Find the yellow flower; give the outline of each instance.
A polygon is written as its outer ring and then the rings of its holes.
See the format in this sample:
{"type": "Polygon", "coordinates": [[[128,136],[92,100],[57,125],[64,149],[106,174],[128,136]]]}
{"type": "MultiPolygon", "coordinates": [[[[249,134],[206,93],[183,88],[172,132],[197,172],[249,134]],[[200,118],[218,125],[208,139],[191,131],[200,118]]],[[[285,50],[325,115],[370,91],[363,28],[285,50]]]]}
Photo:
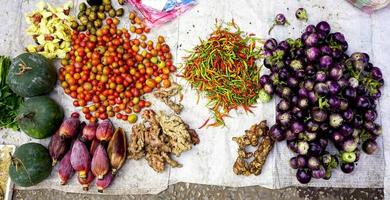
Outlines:
{"type": "Polygon", "coordinates": [[[25,48],[30,52],[35,52],[39,51],[43,55],[49,58],[64,58],[71,48],[71,21],[74,20],[74,17],[65,14],[64,11],[70,9],[73,5],[71,1],[67,2],[63,6],[59,7],[55,7],[42,1],[37,4],[37,10],[31,12],[26,14],[25,18],[29,26],[26,30],[27,34],[35,37],[35,41],[39,44],[37,45],[29,45],[25,48]]]}

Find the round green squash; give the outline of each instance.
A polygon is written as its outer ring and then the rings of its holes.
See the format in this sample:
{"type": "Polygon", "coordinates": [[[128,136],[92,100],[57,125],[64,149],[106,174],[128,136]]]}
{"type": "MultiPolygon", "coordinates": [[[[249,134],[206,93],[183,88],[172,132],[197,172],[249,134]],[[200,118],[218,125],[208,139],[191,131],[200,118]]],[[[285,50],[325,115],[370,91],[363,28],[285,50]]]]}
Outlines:
{"type": "Polygon", "coordinates": [[[39,96],[30,98],[23,103],[18,110],[17,119],[18,124],[21,129],[29,136],[33,138],[39,139],[46,138],[52,136],[59,127],[64,117],[64,113],[62,108],[52,99],[47,96],[39,96]]]}
{"type": "Polygon", "coordinates": [[[9,86],[13,92],[20,96],[26,97],[30,97],[35,96],[46,94],[52,91],[55,85],[57,78],[56,69],[48,59],[41,55],[36,53],[23,53],[13,59],[10,68],[7,79],[9,86]]]}
{"type": "Polygon", "coordinates": [[[52,169],[51,158],[48,149],[42,145],[37,143],[28,143],[20,146],[15,152],[11,159],[11,163],[9,167],[9,175],[12,181],[18,186],[27,187],[35,185],[39,183],[45,179],[50,175],[52,169]]]}

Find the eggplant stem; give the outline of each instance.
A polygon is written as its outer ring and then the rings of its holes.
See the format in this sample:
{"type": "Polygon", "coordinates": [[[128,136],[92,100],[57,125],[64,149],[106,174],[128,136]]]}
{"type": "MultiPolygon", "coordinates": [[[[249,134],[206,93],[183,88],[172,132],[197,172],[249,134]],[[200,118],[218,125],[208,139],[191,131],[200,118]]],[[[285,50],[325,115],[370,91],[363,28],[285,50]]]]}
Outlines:
{"type": "Polygon", "coordinates": [[[275,22],[270,28],[268,32],[268,35],[271,35],[271,32],[276,25],[275,22]]]}

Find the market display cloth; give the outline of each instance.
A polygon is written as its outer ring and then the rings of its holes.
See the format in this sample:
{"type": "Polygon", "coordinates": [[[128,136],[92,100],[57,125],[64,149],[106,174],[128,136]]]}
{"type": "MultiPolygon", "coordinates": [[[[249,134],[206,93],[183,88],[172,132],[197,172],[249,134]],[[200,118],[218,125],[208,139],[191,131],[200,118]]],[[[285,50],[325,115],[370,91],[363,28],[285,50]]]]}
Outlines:
{"type": "MultiPolygon", "coordinates": [[[[386,81],[379,108],[379,120],[383,127],[384,136],[378,139],[380,150],[370,157],[363,153],[355,171],[351,174],[343,174],[340,169],[335,170],[331,179],[327,181],[313,179],[308,186],[323,187],[377,188],[384,187],[388,197],[390,193],[390,168],[385,166],[390,160],[390,101],[388,84],[390,75],[390,7],[386,8],[369,15],[357,9],[346,1],[338,0],[316,1],[303,0],[299,1],[291,0],[216,0],[212,1],[200,0],[196,6],[172,22],[152,30],[152,36],[156,38],[158,34],[164,35],[173,52],[176,63],[182,62],[182,57],[187,54],[184,50],[193,48],[199,42],[198,37],[205,38],[213,30],[216,17],[227,21],[234,18],[236,22],[243,30],[253,33],[262,38],[268,37],[267,32],[276,13],[284,13],[292,25],[284,27],[277,26],[272,32],[272,36],[281,39],[289,37],[296,38],[300,36],[301,32],[307,24],[297,20],[294,15],[297,8],[302,7],[306,8],[309,14],[309,23],[316,23],[322,20],[328,20],[332,27],[332,31],[339,31],[345,34],[350,46],[349,53],[356,51],[363,51],[369,54],[373,63],[381,68],[386,81]]],[[[201,142],[190,151],[182,154],[177,160],[183,164],[182,168],[167,168],[165,172],[160,174],[153,171],[144,160],[140,161],[132,161],[128,160],[115,179],[112,186],[107,189],[104,194],[120,194],[157,193],[164,190],[171,184],[182,182],[240,187],[245,186],[259,185],[269,188],[280,188],[288,186],[303,186],[295,179],[295,171],[289,167],[288,161],[293,156],[287,148],[285,142],[277,143],[269,157],[260,176],[236,176],[231,169],[236,157],[237,146],[231,137],[241,135],[253,124],[266,118],[270,127],[274,122],[275,110],[275,100],[267,104],[257,104],[253,114],[247,114],[242,109],[230,112],[231,118],[226,119],[227,126],[223,128],[204,128],[197,131],[200,137],[201,142]]],[[[15,56],[22,52],[25,46],[32,43],[31,38],[25,34],[26,25],[24,14],[36,8],[37,0],[23,1],[10,1],[2,0],[3,11],[0,16],[3,24],[0,28],[0,54],[15,56]]],[[[183,104],[185,108],[181,116],[193,129],[198,127],[211,115],[205,106],[207,102],[205,98],[201,97],[197,105],[195,91],[191,90],[184,80],[177,79],[185,87],[183,104]]],[[[36,189],[40,188],[55,189],[70,192],[84,192],[74,176],[66,186],[60,186],[57,174],[57,166],[48,179],[36,186],[25,189],[36,189]]],[[[29,139],[25,134],[2,129],[0,143],[19,145],[31,141],[38,141],[29,139]]],[[[64,107],[67,117],[74,111],[81,110],[73,107],[71,98],[65,95],[61,87],[57,86],[50,95],[64,107]]],[[[123,127],[127,134],[130,134],[131,127],[129,123],[114,120],[115,127],[123,127]]],[[[165,105],[148,95],[147,98],[153,99],[153,108],[170,111],[165,105]]],[[[121,24],[128,24],[128,6],[121,24]]],[[[61,5],[64,1],[55,0],[55,5],[61,5]]],[[[96,187],[92,185],[90,192],[97,192],[96,187]]],[[[50,139],[39,141],[47,145],[50,139]]],[[[76,0],[73,5],[79,5],[76,0]]]]}

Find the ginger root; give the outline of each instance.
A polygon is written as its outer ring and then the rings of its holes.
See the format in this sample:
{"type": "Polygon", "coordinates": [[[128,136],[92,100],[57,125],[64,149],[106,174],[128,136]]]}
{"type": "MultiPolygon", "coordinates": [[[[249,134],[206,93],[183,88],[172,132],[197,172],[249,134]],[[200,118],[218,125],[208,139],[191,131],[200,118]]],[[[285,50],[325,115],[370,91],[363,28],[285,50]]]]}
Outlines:
{"type": "Polygon", "coordinates": [[[181,167],[181,164],[171,158],[171,153],[178,157],[183,152],[190,150],[193,144],[199,143],[199,139],[196,133],[193,129],[190,129],[188,125],[184,123],[180,117],[176,115],[167,115],[163,112],[156,113],[152,110],[145,110],[142,115],[144,122],[133,126],[128,151],[129,151],[128,158],[136,160],[143,158],[147,160],[149,166],[157,172],[163,172],[166,164],[167,164],[173,167],[181,167]]]}
{"type": "Polygon", "coordinates": [[[171,101],[171,97],[173,97],[179,94],[181,90],[182,89],[180,85],[176,83],[173,83],[171,87],[167,88],[161,88],[153,93],[156,98],[160,100],[164,103],[170,108],[177,114],[178,114],[182,111],[183,107],[184,106],[179,103],[175,103],[172,99],[171,101]]]}
{"type": "Polygon", "coordinates": [[[258,124],[254,124],[249,129],[245,131],[245,134],[239,137],[233,137],[233,141],[237,143],[239,147],[237,151],[238,156],[233,166],[233,172],[238,175],[243,175],[248,176],[252,174],[257,175],[261,174],[262,168],[266,160],[269,153],[273,149],[274,142],[268,134],[268,128],[265,121],[263,121],[258,124]],[[258,148],[253,152],[247,152],[245,148],[250,145],[258,148]],[[253,159],[249,164],[247,159],[253,159]]]}

